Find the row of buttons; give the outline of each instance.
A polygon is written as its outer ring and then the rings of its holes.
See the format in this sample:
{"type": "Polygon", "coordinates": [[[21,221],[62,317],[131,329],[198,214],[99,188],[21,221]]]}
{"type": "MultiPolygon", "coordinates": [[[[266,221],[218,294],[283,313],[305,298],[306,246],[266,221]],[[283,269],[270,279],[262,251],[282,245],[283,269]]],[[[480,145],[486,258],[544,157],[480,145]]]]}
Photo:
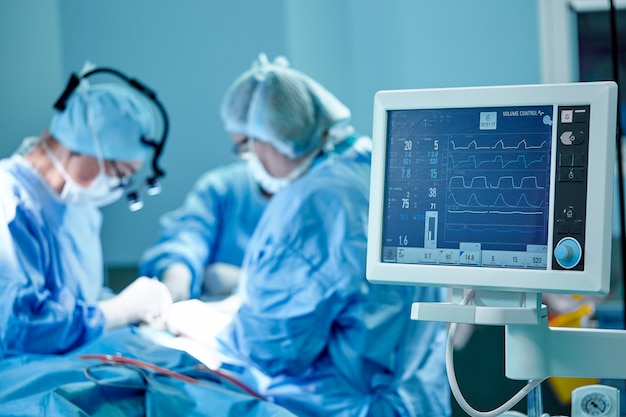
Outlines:
{"type": "Polygon", "coordinates": [[[567,124],[572,123],[587,123],[587,115],[585,109],[565,109],[561,111],[561,123],[567,124]]]}
{"type": "Polygon", "coordinates": [[[556,219],[556,225],[557,233],[568,234],[581,234],[583,230],[583,224],[581,219],[556,219]]]}
{"type": "Polygon", "coordinates": [[[579,168],[573,167],[571,168],[559,168],[559,176],[558,180],[561,182],[583,182],[585,178],[585,168],[579,168]]]}
{"type": "Polygon", "coordinates": [[[553,257],[559,267],[566,269],[576,268],[582,260],[582,247],[578,240],[583,241],[585,212],[584,203],[586,188],[586,174],[589,133],[589,107],[581,106],[577,108],[560,108],[558,154],[558,166],[555,202],[560,207],[559,212],[555,212],[556,217],[554,226],[556,235],[563,236],[554,247],[553,257]]]}
{"type": "Polygon", "coordinates": [[[586,164],[586,153],[559,153],[559,167],[584,167],[586,164]]]}

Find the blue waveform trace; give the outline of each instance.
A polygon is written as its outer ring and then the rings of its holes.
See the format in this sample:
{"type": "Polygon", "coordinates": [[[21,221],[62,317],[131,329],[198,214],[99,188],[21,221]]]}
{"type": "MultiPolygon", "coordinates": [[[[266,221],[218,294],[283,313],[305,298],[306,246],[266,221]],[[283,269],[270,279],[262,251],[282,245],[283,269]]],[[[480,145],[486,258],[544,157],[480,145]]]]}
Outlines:
{"type": "Polygon", "coordinates": [[[446,210],[450,214],[490,214],[513,215],[544,215],[543,211],[536,212],[518,211],[513,211],[491,210],[446,210]]]}
{"type": "Polygon", "coordinates": [[[499,193],[495,200],[493,204],[484,204],[478,201],[478,198],[475,193],[472,193],[466,204],[459,203],[456,199],[453,193],[449,193],[449,199],[451,199],[455,205],[462,207],[471,207],[475,206],[484,207],[499,207],[498,201],[501,201],[501,206],[517,208],[521,207],[520,202],[521,204],[523,200],[526,204],[526,207],[535,208],[542,208],[544,204],[543,198],[538,205],[534,205],[529,202],[524,192],[521,194],[516,204],[510,204],[506,202],[502,193],[499,193]]]}
{"type": "Polygon", "coordinates": [[[515,180],[513,176],[505,176],[499,177],[495,187],[492,182],[489,184],[486,176],[473,176],[468,187],[465,181],[465,176],[459,175],[450,177],[448,185],[449,189],[459,188],[472,189],[498,189],[502,188],[509,189],[544,189],[544,186],[539,186],[537,177],[533,176],[528,176],[522,177],[518,186],[515,185],[515,180]],[[453,187],[453,180],[458,180],[461,179],[462,185],[457,187],[453,187]],[[502,187],[501,184],[503,180],[510,180],[510,187],[506,186],[502,187]],[[534,185],[524,187],[524,181],[530,180],[534,185]],[[482,181],[483,185],[475,187],[473,183],[482,181]]]}
{"type": "Polygon", "coordinates": [[[492,146],[478,146],[476,140],[472,140],[465,148],[461,146],[457,147],[455,141],[451,140],[450,142],[452,146],[453,150],[469,150],[473,144],[475,150],[484,150],[486,149],[491,150],[498,149],[498,145],[500,145],[500,149],[504,150],[507,149],[519,149],[522,144],[524,145],[524,149],[528,150],[533,149],[542,149],[547,142],[546,140],[542,141],[538,146],[529,146],[526,141],[526,139],[521,140],[517,145],[513,146],[504,146],[504,140],[501,139],[492,146]]]}
{"type": "Polygon", "coordinates": [[[516,159],[510,160],[505,163],[504,158],[500,155],[496,155],[493,160],[487,160],[478,162],[475,155],[468,156],[466,160],[461,161],[457,162],[454,161],[454,155],[450,156],[453,168],[457,168],[460,164],[469,163],[473,160],[474,168],[478,168],[484,164],[496,163],[499,161],[502,169],[507,168],[510,164],[521,163],[523,160],[524,169],[526,169],[531,165],[540,163],[545,159],[545,155],[541,155],[539,159],[528,162],[526,159],[526,155],[518,155],[516,159]]]}
{"type": "Polygon", "coordinates": [[[468,226],[464,226],[458,227],[448,226],[447,230],[451,232],[465,232],[482,233],[486,232],[507,233],[514,233],[529,234],[542,233],[545,231],[541,228],[532,228],[527,230],[516,228],[509,228],[505,230],[496,228],[494,227],[474,228],[468,226]]]}

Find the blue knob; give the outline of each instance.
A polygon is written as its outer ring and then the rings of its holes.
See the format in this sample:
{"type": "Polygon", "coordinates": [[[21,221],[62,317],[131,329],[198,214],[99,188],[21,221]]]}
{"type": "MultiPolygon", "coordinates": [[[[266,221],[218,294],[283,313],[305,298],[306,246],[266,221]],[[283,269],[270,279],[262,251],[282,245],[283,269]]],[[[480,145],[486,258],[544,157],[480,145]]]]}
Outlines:
{"type": "Polygon", "coordinates": [[[582,258],[582,249],[579,243],[575,238],[568,237],[561,239],[556,246],[554,252],[554,256],[558,264],[565,269],[570,269],[576,266],[582,258]]]}

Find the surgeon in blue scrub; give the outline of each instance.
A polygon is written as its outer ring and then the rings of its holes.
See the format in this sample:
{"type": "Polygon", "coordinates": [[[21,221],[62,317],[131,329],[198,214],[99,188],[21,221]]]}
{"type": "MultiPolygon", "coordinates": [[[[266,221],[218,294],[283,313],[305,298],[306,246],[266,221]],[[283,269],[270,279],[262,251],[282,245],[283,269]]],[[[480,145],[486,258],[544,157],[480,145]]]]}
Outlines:
{"type": "Polygon", "coordinates": [[[226,129],[237,140],[247,140],[250,149],[249,168],[259,184],[273,196],[266,207],[246,249],[240,283],[235,296],[240,303],[231,323],[217,336],[226,367],[270,399],[286,407],[299,416],[449,416],[451,412],[449,388],[445,371],[445,326],[440,323],[410,320],[412,301],[443,301],[441,289],[406,286],[375,285],[367,281],[365,274],[371,147],[371,138],[350,133],[350,112],[333,94],[309,77],[289,67],[287,61],[280,57],[271,62],[262,54],[251,68],[236,79],[227,92],[221,109],[226,129]]]}
{"type": "MultiPolygon", "coordinates": [[[[169,289],[175,302],[193,298],[214,299],[229,295],[236,286],[239,279],[244,250],[270,197],[253,178],[245,162],[241,160],[204,173],[195,183],[181,207],[162,216],[160,220],[160,228],[154,242],[144,253],[140,263],[139,274],[158,277],[169,289]]],[[[243,160],[247,157],[247,141],[240,139],[233,147],[236,157],[243,160]]]]}
{"type": "Polygon", "coordinates": [[[157,280],[140,277],[114,297],[103,300],[101,294],[103,287],[103,266],[100,236],[102,217],[99,207],[112,203],[123,195],[125,182],[152,153],[152,149],[141,141],[142,137],[153,138],[157,128],[157,113],[148,99],[130,86],[116,83],[91,84],[84,78],[67,101],[65,109],[54,114],[49,128],[38,137],[27,139],[31,144],[26,152],[18,152],[0,161],[0,338],[0,357],[31,353],[58,354],[70,351],[96,338],[107,330],[130,324],[155,321],[165,313],[172,300],[167,288],[157,280]]]}

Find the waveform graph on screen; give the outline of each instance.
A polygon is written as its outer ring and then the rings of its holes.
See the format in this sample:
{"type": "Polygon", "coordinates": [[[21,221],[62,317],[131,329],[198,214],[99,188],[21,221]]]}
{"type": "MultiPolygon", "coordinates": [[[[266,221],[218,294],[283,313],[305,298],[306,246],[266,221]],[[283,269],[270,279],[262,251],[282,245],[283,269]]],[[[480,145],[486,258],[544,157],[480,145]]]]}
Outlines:
{"type": "Polygon", "coordinates": [[[528,245],[547,245],[549,209],[550,136],[543,133],[531,133],[517,134],[513,133],[505,136],[495,134],[450,136],[448,147],[446,176],[448,180],[445,219],[444,241],[446,245],[457,245],[462,242],[481,242],[482,250],[526,251],[528,245]]]}
{"type": "Polygon", "coordinates": [[[385,262],[420,263],[521,268],[546,268],[550,217],[550,192],[553,108],[549,106],[521,106],[517,107],[396,110],[389,112],[387,154],[386,197],[383,258],[385,262]]]}

